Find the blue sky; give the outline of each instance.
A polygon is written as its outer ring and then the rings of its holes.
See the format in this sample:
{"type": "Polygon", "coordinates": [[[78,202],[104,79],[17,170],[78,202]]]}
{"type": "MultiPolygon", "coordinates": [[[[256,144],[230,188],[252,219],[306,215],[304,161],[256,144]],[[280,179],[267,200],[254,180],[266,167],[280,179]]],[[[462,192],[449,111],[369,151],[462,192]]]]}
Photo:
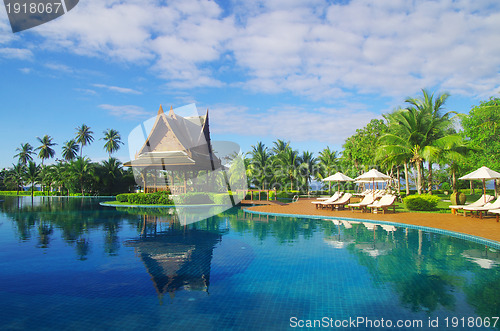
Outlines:
{"type": "MultiPolygon", "coordinates": [[[[0,138],[0,168],[11,166],[15,149],[25,142],[38,146],[36,138],[48,134],[57,142],[56,157],[60,157],[63,142],[74,137],[76,127],[84,123],[92,128],[97,140],[83,152],[97,162],[107,158],[101,138],[105,129],[112,128],[121,132],[124,141],[135,126],[155,115],[161,103],[165,109],[196,103],[200,112],[210,111],[212,140],[234,140],[246,151],[259,140],[269,145],[278,138],[291,141],[294,148],[317,152],[327,146],[339,150],[344,140],[372,119],[399,106],[403,106],[407,96],[418,96],[422,88],[452,94],[446,105],[448,110],[467,112],[481,100],[498,95],[500,88],[500,3],[496,1],[396,1],[329,1],[321,0],[215,1],[193,0],[167,1],[130,0],[82,0],[77,7],[56,20],[16,34],[11,32],[4,6],[0,10],[0,138]]],[[[116,154],[123,162],[129,159],[129,152],[127,144],[116,154]]]]}

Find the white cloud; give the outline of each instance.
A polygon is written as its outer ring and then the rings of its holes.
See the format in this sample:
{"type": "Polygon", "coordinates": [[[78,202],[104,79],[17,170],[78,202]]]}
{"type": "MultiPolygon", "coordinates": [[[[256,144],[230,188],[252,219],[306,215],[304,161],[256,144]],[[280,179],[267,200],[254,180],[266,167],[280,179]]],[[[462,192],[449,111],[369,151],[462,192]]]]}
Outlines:
{"type": "Polygon", "coordinates": [[[134,94],[138,95],[143,93],[139,91],[133,89],[115,86],[113,86],[102,84],[93,84],[94,88],[95,87],[101,88],[116,92],[120,93],[129,94],[134,94]]]}
{"type": "Polygon", "coordinates": [[[141,107],[133,105],[124,105],[120,106],[107,104],[102,104],[97,107],[109,111],[110,114],[114,116],[126,119],[134,119],[149,116],[151,114],[147,112],[141,107]]]}
{"type": "Polygon", "coordinates": [[[28,49],[18,48],[14,48],[7,47],[3,48],[0,48],[0,57],[3,57],[9,59],[29,60],[32,59],[33,55],[32,51],[28,49]]]}
{"type": "Polygon", "coordinates": [[[303,107],[295,107],[289,106],[277,107],[258,112],[244,107],[220,104],[210,109],[211,131],[215,134],[229,134],[253,136],[262,138],[266,137],[283,139],[297,142],[306,141],[316,141],[331,144],[342,144],[346,138],[352,135],[356,129],[365,126],[371,119],[381,117],[364,109],[364,105],[352,104],[343,108],[324,108],[307,109],[303,107]]]}
{"type": "MultiPolygon", "coordinates": [[[[42,49],[67,51],[82,55],[149,68],[150,72],[164,79],[170,88],[184,89],[205,86],[216,87],[229,85],[266,93],[289,92],[316,100],[344,98],[356,93],[367,93],[396,97],[411,95],[426,87],[475,96],[491,93],[498,89],[500,78],[500,4],[494,0],[422,1],[403,0],[385,1],[354,0],[344,3],[317,0],[304,2],[299,0],[260,0],[252,2],[233,0],[222,9],[214,0],[170,0],[166,7],[161,0],[86,0],[62,17],[32,30],[41,35],[44,42],[36,45],[42,49]],[[219,75],[219,68],[226,68],[223,78],[219,75]]],[[[32,56],[31,50],[13,47],[0,50],[0,55],[26,59],[32,56]]],[[[4,18],[0,23],[0,31],[8,29],[4,18]]]]}

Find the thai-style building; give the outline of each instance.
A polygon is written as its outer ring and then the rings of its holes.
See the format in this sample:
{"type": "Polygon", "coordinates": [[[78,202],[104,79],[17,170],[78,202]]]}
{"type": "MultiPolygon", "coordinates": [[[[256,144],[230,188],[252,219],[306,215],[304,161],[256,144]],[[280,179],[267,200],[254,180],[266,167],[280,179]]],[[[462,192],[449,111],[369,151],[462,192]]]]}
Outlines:
{"type": "Polygon", "coordinates": [[[162,106],[160,105],[154,124],[141,148],[135,153],[135,159],[125,163],[124,166],[132,167],[136,176],[136,182],[143,187],[145,192],[152,192],[162,190],[169,190],[173,193],[185,193],[187,189],[187,182],[191,179],[198,177],[202,173],[208,174],[221,167],[221,160],[214,155],[211,144],[209,125],[209,112],[202,116],[183,117],[174,113],[172,106],[168,114],[164,113],[162,106]]]}

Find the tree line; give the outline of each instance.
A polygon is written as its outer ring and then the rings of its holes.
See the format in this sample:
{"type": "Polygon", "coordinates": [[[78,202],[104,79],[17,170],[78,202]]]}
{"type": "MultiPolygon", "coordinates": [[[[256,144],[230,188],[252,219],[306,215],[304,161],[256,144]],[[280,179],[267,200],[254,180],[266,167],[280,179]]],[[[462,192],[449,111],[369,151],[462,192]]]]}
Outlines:
{"type": "Polygon", "coordinates": [[[273,189],[296,190],[307,192],[313,179],[320,181],[339,171],[353,178],[374,167],[391,175],[395,180],[390,184],[392,188],[399,191],[403,181],[406,194],[410,194],[410,189],[415,188],[416,193],[431,193],[437,189],[455,191],[467,184],[457,178],[484,165],[498,171],[500,170],[500,98],[491,98],[473,107],[468,114],[459,114],[454,111],[445,111],[445,104],[450,94],[446,93],[435,95],[424,89],[421,96],[417,98],[410,97],[405,100],[406,106],[397,108],[390,112],[382,115],[382,119],[374,119],[345,140],[342,151],[335,151],[326,146],[316,157],[312,152],[293,149],[288,142],[277,139],[270,148],[260,142],[256,143],[245,156],[248,183],[252,187],[263,189],[273,189]]]}
{"type": "Polygon", "coordinates": [[[129,187],[135,184],[131,170],[124,170],[121,162],[112,156],[123,144],[120,133],[113,129],[108,129],[103,132],[103,136],[100,140],[104,141],[104,147],[110,158],[99,163],[93,162],[83,154],[84,147],[89,145],[95,140],[94,133],[89,126],[83,124],[75,129],[75,137],[64,142],[61,151],[61,159],[57,158],[54,164],[47,165],[43,162],[49,160],[56,156],[55,146],[57,145],[49,134],[37,139],[39,146],[35,147],[28,143],[23,143],[17,148],[14,157],[18,160],[8,169],[3,169],[0,173],[0,189],[20,192],[26,184],[31,186],[31,193],[33,197],[35,185],[41,184],[43,191],[47,190],[47,194],[56,189],[57,194],[91,194],[100,195],[113,194],[128,191],[129,187]],[[38,157],[40,164],[35,163],[34,156],[38,157]]]}

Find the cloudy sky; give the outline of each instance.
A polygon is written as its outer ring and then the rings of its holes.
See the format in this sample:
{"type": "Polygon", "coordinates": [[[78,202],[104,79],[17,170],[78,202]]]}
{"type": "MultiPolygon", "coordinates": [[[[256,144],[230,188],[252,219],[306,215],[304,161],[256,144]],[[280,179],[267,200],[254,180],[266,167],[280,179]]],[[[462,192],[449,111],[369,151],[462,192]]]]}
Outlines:
{"type": "MultiPolygon", "coordinates": [[[[480,101],[499,94],[500,82],[500,3],[496,0],[467,1],[347,0],[334,1],[320,0],[213,1],[199,0],[160,1],[148,0],[82,0],[73,10],[55,20],[23,32],[12,34],[4,6],[0,10],[0,138],[0,167],[9,167],[14,161],[15,150],[24,141],[38,147],[36,137],[48,134],[54,138],[58,157],[63,142],[74,137],[76,127],[85,123],[94,131],[97,140],[83,151],[96,161],[108,158],[103,148],[102,133],[107,127],[119,130],[125,141],[133,128],[157,113],[159,106],[176,108],[194,102],[201,113],[209,108],[213,140],[233,140],[247,150],[259,140],[269,145],[277,138],[290,140],[293,147],[317,152],[328,145],[338,150],[346,137],[383,113],[404,105],[405,97],[418,96],[422,87],[438,93],[449,92],[447,109],[466,112],[480,101]]],[[[128,159],[129,152],[126,144],[117,155],[124,161],[128,159]]]]}

